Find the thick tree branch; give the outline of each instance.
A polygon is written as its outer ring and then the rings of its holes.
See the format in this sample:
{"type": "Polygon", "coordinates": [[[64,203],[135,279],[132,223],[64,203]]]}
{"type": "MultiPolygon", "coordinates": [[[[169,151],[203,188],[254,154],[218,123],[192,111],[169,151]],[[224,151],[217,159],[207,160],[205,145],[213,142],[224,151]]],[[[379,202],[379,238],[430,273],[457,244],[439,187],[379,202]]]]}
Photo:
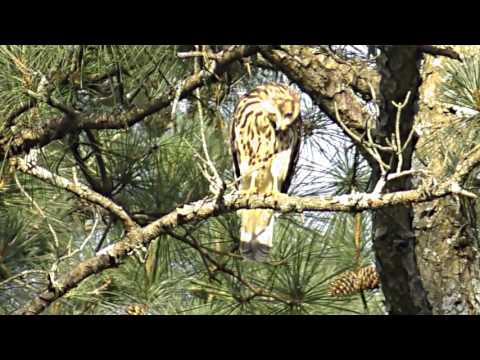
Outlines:
{"type": "Polygon", "coordinates": [[[338,104],[338,109],[348,126],[361,134],[364,128],[366,120],[370,115],[356,96],[355,91],[365,98],[371,98],[371,88],[377,93],[380,79],[379,74],[364,63],[349,63],[345,61],[341,62],[328,52],[319,52],[314,49],[304,46],[282,46],[281,49],[261,49],[262,56],[284,73],[304,91],[311,96],[312,100],[332,119],[336,122],[334,102],[338,104]]]}
{"type": "MultiPolygon", "coordinates": [[[[401,204],[424,202],[451,195],[462,195],[462,190],[460,185],[471,170],[480,164],[480,145],[477,145],[469,154],[460,161],[452,178],[436,186],[431,185],[422,189],[400,191],[384,194],[356,194],[337,196],[303,197],[286,196],[278,197],[259,195],[249,197],[237,194],[224,195],[222,203],[211,197],[189,204],[177,209],[142,228],[134,228],[120,241],[106,248],[95,256],[82,262],[58,281],[55,289],[47,289],[22,308],[18,310],[16,314],[39,314],[53,302],[78,285],[87,278],[106,269],[118,266],[120,259],[124,258],[133,252],[136,248],[148,245],[152,240],[178,226],[207,219],[211,217],[241,209],[270,208],[283,213],[311,211],[337,211],[352,212],[383,208],[401,204]]],[[[53,184],[52,176],[37,169],[34,174],[41,174],[40,178],[53,184]]],[[[71,183],[59,182],[70,189],[71,183]]],[[[85,189],[80,188],[78,194],[85,194],[85,189]]],[[[93,197],[93,201],[98,201],[98,195],[93,197]]]]}
{"type": "Polygon", "coordinates": [[[457,60],[461,62],[462,62],[462,60],[460,56],[456,51],[451,48],[440,48],[430,45],[421,45],[417,47],[421,52],[435,56],[442,56],[457,60]]]}
{"type": "MultiPolygon", "coordinates": [[[[0,155],[8,152],[9,156],[16,155],[27,152],[34,147],[42,147],[74,131],[89,129],[122,129],[130,127],[142,121],[149,116],[154,114],[165,108],[175,100],[177,93],[176,89],[172,89],[160,96],[144,107],[131,110],[121,114],[104,113],[82,114],[68,114],[64,116],[51,119],[37,128],[21,129],[12,139],[10,150],[7,145],[11,139],[9,138],[0,139],[0,155]]],[[[250,56],[259,51],[259,46],[238,45],[219,52],[215,66],[211,71],[203,70],[186,78],[179,83],[183,84],[179,95],[179,99],[187,98],[195,89],[208,83],[217,81],[217,77],[226,71],[229,65],[242,58],[250,56]]]]}

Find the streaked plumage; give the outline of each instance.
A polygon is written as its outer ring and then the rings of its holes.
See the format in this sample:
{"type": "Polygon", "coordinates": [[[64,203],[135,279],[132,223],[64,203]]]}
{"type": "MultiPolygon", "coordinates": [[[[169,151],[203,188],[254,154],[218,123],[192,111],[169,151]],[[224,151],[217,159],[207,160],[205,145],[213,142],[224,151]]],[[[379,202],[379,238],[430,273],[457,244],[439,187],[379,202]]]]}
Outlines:
{"type": "MultiPolygon", "coordinates": [[[[241,192],[267,194],[286,193],[290,185],[298,158],[300,143],[301,120],[300,113],[300,95],[286,85],[271,83],[258,86],[243,97],[237,105],[232,122],[231,131],[231,147],[236,178],[240,178],[238,187],[241,192]]],[[[274,214],[272,210],[264,209],[256,210],[242,210],[238,212],[241,218],[241,252],[249,259],[260,261],[264,260],[272,245],[273,234],[274,214]]]]}

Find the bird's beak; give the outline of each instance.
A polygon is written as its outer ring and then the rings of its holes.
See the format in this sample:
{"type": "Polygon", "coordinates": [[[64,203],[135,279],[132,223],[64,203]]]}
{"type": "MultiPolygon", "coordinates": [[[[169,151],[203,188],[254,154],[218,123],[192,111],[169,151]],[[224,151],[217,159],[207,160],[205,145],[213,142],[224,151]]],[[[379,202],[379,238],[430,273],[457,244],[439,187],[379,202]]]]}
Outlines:
{"type": "Polygon", "coordinates": [[[280,113],[279,114],[278,109],[276,113],[277,118],[276,125],[276,130],[277,132],[281,131],[285,131],[287,127],[287,126],[284,125],[284,120],[280,113]]]}
{"type": "Polygon", "coordinates": [[[288,126],[289,125],[285,125],[283,122],[277,121],[276,124],[276,130],[277,132],[282,131],[283,131],[287,130],[288,126]]]}

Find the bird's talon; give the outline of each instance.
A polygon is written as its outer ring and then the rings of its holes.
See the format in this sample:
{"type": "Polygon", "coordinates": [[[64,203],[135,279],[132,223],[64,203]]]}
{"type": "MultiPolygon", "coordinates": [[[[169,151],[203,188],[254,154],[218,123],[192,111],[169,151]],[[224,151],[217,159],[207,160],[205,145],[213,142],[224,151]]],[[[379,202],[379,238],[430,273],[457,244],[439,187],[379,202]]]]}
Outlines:
{"type": "Polygon", "coordinates": [[[274,191],[269,194],[273,199],[277,200],[283,196],[284,196],[284,194],[280,192],[276,191],[274,191]]]}

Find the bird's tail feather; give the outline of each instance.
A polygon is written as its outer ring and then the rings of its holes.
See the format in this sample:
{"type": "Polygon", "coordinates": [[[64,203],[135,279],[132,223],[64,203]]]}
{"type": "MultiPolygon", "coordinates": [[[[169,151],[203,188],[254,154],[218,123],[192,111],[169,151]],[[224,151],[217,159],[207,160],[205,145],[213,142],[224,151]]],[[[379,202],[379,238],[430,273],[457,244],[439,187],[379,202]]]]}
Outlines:
{"type": "Polygon", "coordinates": [[[264,209],[254,210],[240,210],[241,222],[240,251],[245,258],[256,261],[265,261],[272,246],[273,238],[274,215],[272,210],[264,209]]]}

